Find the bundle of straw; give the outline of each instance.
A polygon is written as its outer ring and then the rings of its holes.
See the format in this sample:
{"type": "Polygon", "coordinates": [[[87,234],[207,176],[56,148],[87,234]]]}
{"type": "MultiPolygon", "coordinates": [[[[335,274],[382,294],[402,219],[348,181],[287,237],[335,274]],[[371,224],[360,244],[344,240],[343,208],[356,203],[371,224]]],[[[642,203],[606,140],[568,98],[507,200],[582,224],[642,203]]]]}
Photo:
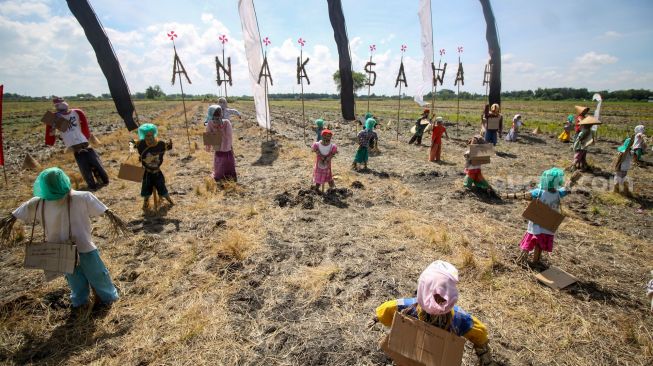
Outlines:
{"type": "Polygon", "coordinates": [[[11,214],[2,219],[0,222],[0,247],[5,247],[9,246],[12,241],[12,237],[13,227],[17,219],[11,214]]]}
{"type": "Polygon", "coordinates": [[[113,238],[117,238],[123,236],[130,236],[131,232],[128,227],[126,223],[119,217],[110,210],[106,210],[105,213],[106,216],[109,221],[108,234],[113,238]]]}

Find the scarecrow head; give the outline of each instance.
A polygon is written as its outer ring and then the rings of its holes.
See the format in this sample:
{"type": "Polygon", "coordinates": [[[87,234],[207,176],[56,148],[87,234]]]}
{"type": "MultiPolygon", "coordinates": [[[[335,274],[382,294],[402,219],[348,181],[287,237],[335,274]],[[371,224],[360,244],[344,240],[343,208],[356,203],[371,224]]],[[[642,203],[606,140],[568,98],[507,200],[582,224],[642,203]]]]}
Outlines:
{"type": "Polygon", "coordinates": [[[440,315],[445,314],[451,311],[458,299],[458,292],[457,288],[458,278],[458,271],[453,265],[444,261],[438,260],[433,262],[423,271],[418,280],[417,297],[417,301],[423,311],[432,315],[440,315]]]}
{"type": "Polygon", "coordinates": [[[47,201],[55,201],[63,198],[71,191],[71,182],[69,178],[60,168],[53,167],[44,170],[39,174],[34,183],[33,190],[34,196],[39,197],[47,201]]]}

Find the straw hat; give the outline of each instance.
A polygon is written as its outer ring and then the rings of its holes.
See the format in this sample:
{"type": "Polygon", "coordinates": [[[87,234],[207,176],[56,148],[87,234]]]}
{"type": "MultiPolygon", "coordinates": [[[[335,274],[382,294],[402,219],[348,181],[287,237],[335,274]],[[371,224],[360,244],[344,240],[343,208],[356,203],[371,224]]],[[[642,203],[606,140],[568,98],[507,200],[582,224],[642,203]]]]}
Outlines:
{"type": "Polygon", "coordinates": [[[601,122],[592,116],[588,116],[579,122],[579,125],[598,125],[603,123],[601,122]]]}
{"type": "Polygon", "coordinates": [[[26,154],[25,157],[22,167],[24,168],[22,169],[28,169],[37,170],[41,169],[41,166],[36,159],[33,158],[30,154],[26,154]]]}
{"type": "Polygon", "coordinates": [[[540,128],[539,127],[539,126],[535,128],[532,132],[534,134],[541,134],[542,132],[540,128]]]}
{"type": "Polygon", "coordinates": [[[580,114],[586,113],[588,112],[590,108],[589,107],[579,106],[575,106],[575,111],[577,115],[582,115],[580,114]]]}

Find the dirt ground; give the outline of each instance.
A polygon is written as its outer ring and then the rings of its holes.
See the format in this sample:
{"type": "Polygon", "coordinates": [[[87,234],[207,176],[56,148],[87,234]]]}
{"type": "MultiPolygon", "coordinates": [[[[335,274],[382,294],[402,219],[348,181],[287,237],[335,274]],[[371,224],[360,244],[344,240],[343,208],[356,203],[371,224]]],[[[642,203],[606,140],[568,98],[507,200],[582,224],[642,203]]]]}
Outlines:
{"type": "MultiPolygon", "coordinates": [[[[29,224],[19,227],[15,245],[0,250],[0,362],[7,364],[51,364],[146,365],[150,364],[291,365],[384,365],[392,363],[376,345],[387,329],[366,326],[377,306],[386,300],[414,295],[419,274],[432,260],[445,259],[460,268],[459,305],[487,324],[496,361],[504,365],[653,365],[653,319],[644,291],[653,263],[653,169],[650,164],[630,170],[636,196],[630,199],[611,193],[611,167],[618,141],[601,140],[590,149],[589,160],[595,167],[592,173],[584,173],[573,194],[562,200],[566,217],[555,239],[555,248],[541,266],[524,268],[514,263],[527,222],[520,217],[527,201],[499,198],[462,188],[465,141],[479,129],[475,124],[448,125],[449,140],[444,139],[443,164],[427,162],[429,137],[423,146],[408,145],[410,120],[403,121],[398,142],[391,110],[380,113],[380,153],[371,156],[368,170],[355,172],[349,168],[355,152],[358,127],[341,123],[336,108],[310,109],[309,116],[323,115],[334,132],[339,154],[333,159],[337,189],[322,195],[309,190],[314,157],[307,144],[314,134],[309,129],[305,142],[300,106],[296,101],[272,104],[273,129],[269,141],[254,121],[253,104],[241,102],[234,104],[246,117],[233,123],[238,182],[218,187],[210,178],[212,155],[200,149],[189,154],[181,103],[168,102],[144,107],[143,121],[159,124],[161,137],[174,139],[175,149],[166,155],[163,168],[175,206],[142,214],[139,184],[116,179],[119,165],[126,160],[129,135],[114,115],[91,117],[92,128],[104,144],[96,147],[113,181],[95,194],[128,222],[133,236],[111,240],[106,234],[104,217],[94,221],[94,237],[122,297],[108,312],[70,316],[69,290],[63,278],[46,284],[39,272],[22,269],[23,247],[29,224]],[[534,275],[552,264],[576,276],[580,281],[560,292],[537,283],[534,275]]],[[[525,130],[517,143],[499,142],[496,155],[482,172],[501,193],[522,192],[536,184],[540,172],[553,166],[568,167],[572,156],[570,146],[559,142],[552,133],[535,135],[525,130]]],[[[60,147],[48,150],[40,145],[43,129],[36,124],[26,133],[10,130],[5,136],[9,162],[18,163],[28,151],[44,166],[61,166],[83,190],[74,158],[60,147]]],[[[9,166],[9,188],[0,189],[0,206],[6,213],[31,197],[31,185],[37,173],[9,166]]],[[[201,143],[202,121],[208,103],[188,102],[192,146],[201,143]]],[[[475,365],[477,359],[468,343],[463,365],[475,365]]]]}

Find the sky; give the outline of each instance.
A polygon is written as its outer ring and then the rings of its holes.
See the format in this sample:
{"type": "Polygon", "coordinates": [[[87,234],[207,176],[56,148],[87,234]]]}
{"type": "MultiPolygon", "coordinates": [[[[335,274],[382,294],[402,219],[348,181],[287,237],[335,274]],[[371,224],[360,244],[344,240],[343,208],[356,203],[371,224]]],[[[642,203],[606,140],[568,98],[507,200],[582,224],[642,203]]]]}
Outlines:
{"type": "MultiPolygon", "coordinates": [[[[502,91],[551,87],[573,87],[594,90],[653,89],[653,0],[551,0],[545,1],[493,0],[492,4],[497,23],[502,53],[502,91]]],[[[177,32],[176,48],[193,84],[183,86],[189,94],[220,94],[216,82],[215,56],[222,55],[221,35],[226,35],[225,54],[231,58],[233,82],[228,95],[252,95],[236,0],[90,0],[108,34],[132,92],[143,92],[148,86],[160,85],[165,93],[179,93],[179,84],[171,85],[173,49],[166,32],[177,32]]],[[[5,92],[36,96],[109,93],[106,81],[83,31],[63,0],[0,0],[0,84],[5,84],[5,92]]],[[[272,43],[267,49],[270,69],[274,82],[270,93],[299,93],[296,77],[296,60],[300,53],[299,38],[304,38],[303,56],[311,58],[306,67],[311,83],[304,86],[304,92],[337,93],[332,75],[338,68],[338,54],[329,20],[326,0],[254,0],[262,39],[268,36],[272,43]]],[[[376,45],[374,58],[377,83],[371,90],[374,94],[397,95],[399,89],[394,87],[402,54],[401,45],[408,46],[403,59],[408,85],[402,92],[411,96],[421,83],[421,64],[423,57],[419,42],[418,0],[342,0],[354,70],[361,72],[370,55],[369,45],[376,45]]],[[[458,58],[457,47],[463,46],[461,57],[465,73],[465,84],[460,91],[483,93],[483,70],[488,58],[484,18],[478,0],[432,0],[435,60],[440,60],[438,49],[445,49],[443,61],[448,63],[443,88],[453,89],[458,58]]]]}

